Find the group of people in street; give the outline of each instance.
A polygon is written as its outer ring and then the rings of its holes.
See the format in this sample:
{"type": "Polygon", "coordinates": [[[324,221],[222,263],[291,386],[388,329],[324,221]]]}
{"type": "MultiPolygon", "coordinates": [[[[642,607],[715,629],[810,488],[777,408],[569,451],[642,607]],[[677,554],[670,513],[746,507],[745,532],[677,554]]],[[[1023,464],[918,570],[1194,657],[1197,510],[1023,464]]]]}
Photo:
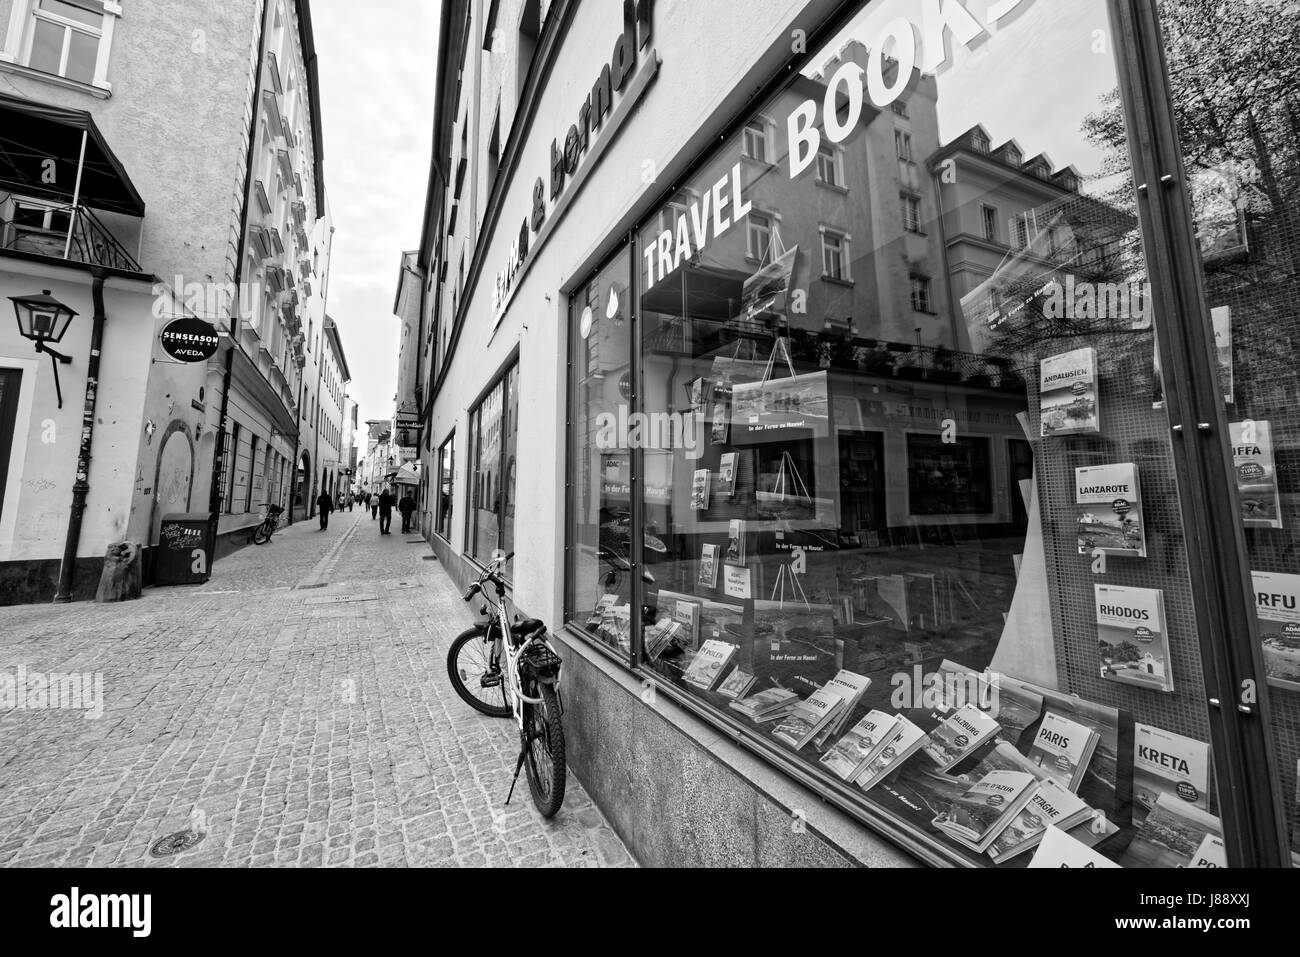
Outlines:
{"type": "Polygon", "coordinates": [[[351,492],[341,497],[337,505],[328,491],[323,491],[317,500],[321,531],[327,529],[330,514],[337,508],[341,511],[344,506],[349,512],[358,501],[362,508],[371,510],[372,520],[378,519],[381,535],[391,534],[392,513],[395,506],[402,516],[402,533],[412,532],[412,519],[417,506],[414,498],[408,488],[399,498],[393,486],[388,485],[379,493],[363,492],[358,495],[351,492]]]}

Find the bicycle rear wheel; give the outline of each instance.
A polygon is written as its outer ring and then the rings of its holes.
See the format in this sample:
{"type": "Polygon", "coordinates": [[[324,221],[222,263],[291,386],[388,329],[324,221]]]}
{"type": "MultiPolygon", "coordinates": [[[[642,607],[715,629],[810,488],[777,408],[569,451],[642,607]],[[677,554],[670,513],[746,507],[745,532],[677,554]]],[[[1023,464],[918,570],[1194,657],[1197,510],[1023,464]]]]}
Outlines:
{"type": "Polygon", "coordinates": [[[260,545],[269,542],[276,526],[269,518],[259,525],[254,533],[253,538],[254,544],[260,545]]]}
{"type": "Polygon", "coordinates": [[[530,791],[535,804],[544,818],[553,817],[561,807],[565,791],[567,774],[564,736],[558,698],[553,685],[537,682],[527,694],[541,699],[540,704],[523,703],[524,732],[527,744],[525,766],[530,791]]]}
{"type": "Polygon", "coordinates": [[[458,695],[467,703],[482,713],[492,717],[509,717],[512,713],[507,696],[506,682],[499,668],[493,669],[490,660],[490,647],[482,627],[477,626],[460,634],[453,642],[449,650],[447,662],[449,678],[458,695]],[[494,676],[498,683],[493,686],[484,687],[481,680],[485,674],[494,676]]]}

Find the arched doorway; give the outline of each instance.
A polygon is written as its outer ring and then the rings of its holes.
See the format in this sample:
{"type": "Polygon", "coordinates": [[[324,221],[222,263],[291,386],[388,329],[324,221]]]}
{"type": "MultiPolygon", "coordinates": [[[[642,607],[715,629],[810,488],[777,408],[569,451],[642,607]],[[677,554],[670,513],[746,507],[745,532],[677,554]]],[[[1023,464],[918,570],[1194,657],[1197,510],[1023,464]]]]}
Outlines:
{"type": "Polygon", "coordinates": [[[164,432],[159,448],[154,483],[155,494],[153,500],[149,541],[152,545],[157,543],[162,519],[167,515],[177,513],[184,514],[190,511],[193,482],[194,451],[188,427],[183,421],[172,421],[164,432]]]}

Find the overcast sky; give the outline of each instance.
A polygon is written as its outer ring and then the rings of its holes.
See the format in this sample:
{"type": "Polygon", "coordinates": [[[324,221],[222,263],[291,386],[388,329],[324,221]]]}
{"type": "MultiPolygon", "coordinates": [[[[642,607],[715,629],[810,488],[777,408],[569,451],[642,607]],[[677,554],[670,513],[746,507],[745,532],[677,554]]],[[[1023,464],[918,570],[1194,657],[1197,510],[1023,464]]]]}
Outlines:
{"type": "MultiPolygon", "coordinates": [[[[440,8],[439,0],[371,0],[363,6],[336,0],[318,0],[312,6],[321,91],[325,181],[335,227],[327,312],[337,321],[352,379],[348,392],[359,405],[359,424],[368,418],[391,418],[397,365],[397,320],[392,313],[402,251],[418,248],[431,151],[437,28],[440,8]]],[[[363,423],[356,444],[365,452],[363,423]]]]}

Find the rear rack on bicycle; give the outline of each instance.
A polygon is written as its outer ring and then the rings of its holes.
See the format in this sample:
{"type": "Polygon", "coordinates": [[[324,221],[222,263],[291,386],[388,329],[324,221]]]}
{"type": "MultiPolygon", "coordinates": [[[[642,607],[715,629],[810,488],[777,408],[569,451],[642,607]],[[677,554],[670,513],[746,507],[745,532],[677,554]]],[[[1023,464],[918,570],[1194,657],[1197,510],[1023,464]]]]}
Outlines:
{"type": "Polygon", "coordinates": [[[552,678],[557,675],[562,664],[562,659],[543,645],[534,645],[523,656],[520,663],[521,668],[525,668],[537,677],[546,678],[552,678]]]}

